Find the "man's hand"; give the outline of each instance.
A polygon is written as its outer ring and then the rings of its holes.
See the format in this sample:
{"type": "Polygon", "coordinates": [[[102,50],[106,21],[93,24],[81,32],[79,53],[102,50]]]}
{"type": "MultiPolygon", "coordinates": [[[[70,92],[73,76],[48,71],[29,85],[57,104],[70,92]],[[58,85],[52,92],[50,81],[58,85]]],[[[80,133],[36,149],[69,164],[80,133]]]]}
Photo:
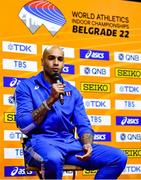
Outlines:
{"type": "Polygon", "coordinates": [[[92,148],[91,144],[85,144],[84,143],[83,148],[85,154],[81,156],[82,155],[76,155],[76,157],[80,160],[85,161],[86,160],[91,156],[92,152],[92,148]]]}
{"type": "Polygon", "coordinates": [[[64,93],[64,89],[65,85],[61,83],[55,83],[53,84],[52,85],[51,96],[54,100],[54,101],[58,100],[60,92],[61,93],[65,94],[64,93]]]}

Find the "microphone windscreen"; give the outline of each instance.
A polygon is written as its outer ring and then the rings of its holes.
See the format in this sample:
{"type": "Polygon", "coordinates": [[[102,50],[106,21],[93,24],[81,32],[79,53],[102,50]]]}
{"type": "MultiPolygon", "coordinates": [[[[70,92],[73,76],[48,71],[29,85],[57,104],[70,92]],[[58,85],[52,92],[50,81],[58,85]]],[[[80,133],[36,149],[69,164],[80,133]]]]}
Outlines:
{"type": "Polygon", "coordinates": [[[58,73],[54,73],[52,77],[56,82],[61,79],[60,75],[58,73]]]}

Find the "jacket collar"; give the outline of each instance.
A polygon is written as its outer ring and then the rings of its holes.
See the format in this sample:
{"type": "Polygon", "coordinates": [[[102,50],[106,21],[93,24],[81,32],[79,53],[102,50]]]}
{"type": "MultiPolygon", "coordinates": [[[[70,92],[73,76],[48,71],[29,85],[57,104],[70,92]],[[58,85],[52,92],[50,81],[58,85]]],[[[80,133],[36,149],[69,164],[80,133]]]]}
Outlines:
{"type": "Polygon", "coordinates": [[[39,85],[43,87],[49,89],[47,88],[51,88],[51,84],[49,82],[45,80],[43,75],[43,71],[42,71],[34,77],[34,81],[39,85]]]}
{"type": "MultiPolygon", "coordinates": [[[[34,77],[34,81],[40,86],[44,87],[46,89],[50,89],[52,85],[50,84],[52,83],[50,83],[44,79],[43,72],[42,70],[40,73],[35,76],[34,77]]],[[[71,89],[70,86],[65,86],[65,91],[67,91],[71,89]]],[[[61,76],[61,82],[65,84],[67,84],[67,83],[61,76]]]]}

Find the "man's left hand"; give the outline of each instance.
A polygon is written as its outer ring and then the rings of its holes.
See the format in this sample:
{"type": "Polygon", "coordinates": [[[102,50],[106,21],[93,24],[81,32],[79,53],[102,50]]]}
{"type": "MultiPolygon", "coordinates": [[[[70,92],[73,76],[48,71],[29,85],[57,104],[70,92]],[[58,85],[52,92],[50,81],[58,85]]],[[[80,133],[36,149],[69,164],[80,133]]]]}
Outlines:
{"type": "Polygon", "coordinates": [[[86,160],[91,156],[92,152],[92,148],[91,144],[84,144],[83,147],[84,153],[86,154],[82,155],[76,155],[76,157],[80,160],[85,161],[86,160]]]}

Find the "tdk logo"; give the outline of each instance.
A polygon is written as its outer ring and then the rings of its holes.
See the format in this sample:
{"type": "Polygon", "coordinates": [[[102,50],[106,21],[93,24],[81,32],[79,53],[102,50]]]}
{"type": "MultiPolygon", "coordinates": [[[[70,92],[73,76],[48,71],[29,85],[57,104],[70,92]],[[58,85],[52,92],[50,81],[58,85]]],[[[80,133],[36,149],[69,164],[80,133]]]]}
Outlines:
{"type": "Polygon", "coordinates": [[[94,135],[94,141],[111,141],[111,133],[109,132],[95,132],[94,135]]]}
{"type": "MultiPolygon", "coordinates": [[[[18,176],[26,176],[25,169],[25,167],[23,166],[7,166],[5,167],[4,168],[4,175],[7,176],[13,176],[11,177],[18,176]]],[[[36,175],[35,171],[27,171],[27,175],[29,176],[30,175],[36,175]]]]}
{"type": "Polygon", "coordinates": [[[141,174],[141,165],[139,164],[130,164],[126,165],[126,166],[123,172],[121,173],[124,174],[129,174],[127,175],[132,174],[139,174],[137,175],[141,174]]]}
{"type": "Polygon", "coordinates": [[[35,44],[23,43],[15,42],[3,41],[2,43],[2,47],[3,51],[10,52],[20,53],[33,54],[37,54],[37,45],[35,44]]]}
{"type": "Polygon", "coordinates": [[[137,63],[141,63],[141,54],[137,53],[139,54],[135,53],[132,53],[120,52],[115,52],[114,55],[114,60],[120,62],[124,62],[137,63]]]}
{"type": "Polygon", "coordinates": [[[7,141],[19,141],[21,137],[25,137],[25,135],[24,135],[18,130],[4,130],[4,140],[7,141]]]}
{"type": "Polygon", "coordinates": [[[8,44],[8,49],[11,51],[15,50],[16,51],[22,51],[25,52],[23,51],[30,52],[31,52],[31,46],[24,45],[20,44],[12,43],[14,44],[10,43],[12,44],[8,44]]]}
{"type": "Polygon", "coordinates": [[[140,126],[141,124],[141,117],[129,116],[116,116],[116,125],[129,126],[140,126]]]}
{"type": "Polygon", "coordinates": [[[80,49],[80,58],[87,59],[103,60],[109,60],[109,52],[107,51],[102,51],[94,50],[80,49]]]}
{"type": "Polygon", "coordinates": [[[74,65],[66,64],[65,64],[62,71],[63,74],[74,74],[75,72],[74,65]]]}
{"type": "Polygon", "coordinates": [[[111,105],[111,101],[108,99],[83,99],[84,105],[86,109],[110,109],[111,105]]]}
{"type": "Polygon", "coordinates": [[[9,77],[3,77],[4,88],[5,87],[11,87],[15,88],[21,81],[25,79],[25,78],[9,77]]]}
{"type": "Polygon", "coordinates": [[[53,36],[55,35],[66,22],[66,21],[61,11],[54,5],[48,1],[46,0],[33,0],[24,5],[21,10],[19,14],[19,16],[20,18],[27,27],[32,33],[35,33],[40,27],[44,25],[51,34],[53,36]]]}
{"type": "Polygon", "coordinates": [[[115,92],[119,94],[141,94],[141,85],[137,85],[136,83],[136,85],[130,84],[115,84],[115,92]]]}

